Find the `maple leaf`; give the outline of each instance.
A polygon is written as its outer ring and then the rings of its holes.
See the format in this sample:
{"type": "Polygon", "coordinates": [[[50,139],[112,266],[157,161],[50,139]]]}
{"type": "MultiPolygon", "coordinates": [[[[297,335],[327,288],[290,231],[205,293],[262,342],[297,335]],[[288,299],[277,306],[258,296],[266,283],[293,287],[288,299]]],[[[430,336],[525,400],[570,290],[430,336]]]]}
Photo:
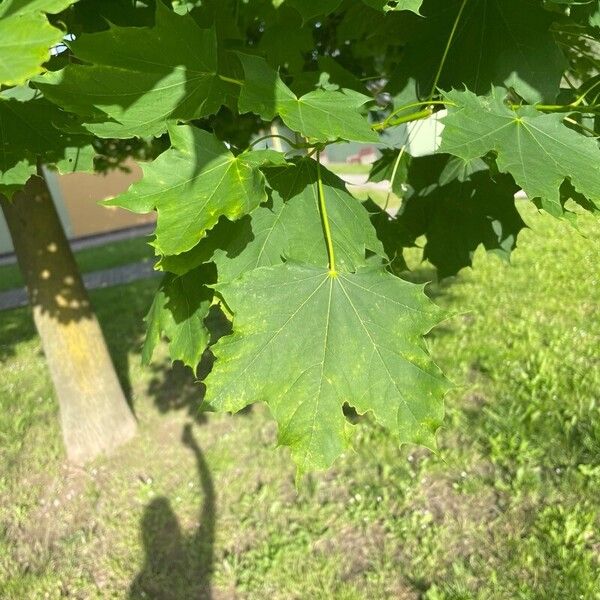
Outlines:
{"type": "Polygon", "coordinates": [[[332,277],[327,269],[292,264],[257,269],[230,284],[218,285],[217,289],[234,314],[234,334],[220,339],[213,348],[217,361],[215,369],[207,379],[207,404],[214,409],[235,412],[254,402],[266,402],[279,426],[278,443],[289,446],[300,472],[326,468],[348,447],[352,430],[343,413],[343,404],[348,403],[360,413],[372,412],[375,420],[396,435],[399,441],[435,447],[435,434],[443,416],[442,398],[447,388],[446,382],[427,354],[422,336],[441,320],[441,311],[426,298],[422,287],[401,280],[379,269],[364,269],[332,277]]]}

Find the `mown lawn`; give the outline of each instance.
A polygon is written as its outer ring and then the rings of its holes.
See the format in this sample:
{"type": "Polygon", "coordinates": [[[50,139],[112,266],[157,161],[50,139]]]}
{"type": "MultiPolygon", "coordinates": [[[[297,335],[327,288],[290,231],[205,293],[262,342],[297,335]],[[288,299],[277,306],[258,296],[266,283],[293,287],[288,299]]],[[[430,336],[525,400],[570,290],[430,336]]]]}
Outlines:
{"type": "Polygon", "coordinates": [[[475,267],[432,292],[454,315],[429,338],[433,353],[456,386],[447,398],[447,421],[439,436],[440,456],[415,447],[398,448],[395,441],[365,419],[357,424],[357,451],[347,453],[330,472],[311,476],[296,493],[294,471],[285,450],[273,448],[276,430],[262,406],[234,417],[197,414],[194,408],[204,390],[183,370],[160,362],[148,371],[138,364],[143,318],[156,282],[94,292],[93,299],[123,381],[141,424],[139,438],[113,456],[81,470],[64,464],[56,416],[56,404],[28,311],[0,312],[0,599],[26,598],[283,599],[591,599],[600,597],[600,224],[585,216],[580,221],[580,231],[523,208],[530,229],[524,233],[511,266],[478,252],[475,267]]]}
{"type": "MultiPolygon", "coordinates": [[[[148,244],[148,237],[139,237],[106,244],[102,246],[83,249],[75,252],[75,258],[81,272],[86,273],[151,259],[154,255],[152,248],[148,244]]],[[[23,280],[16,264],[0,265],[0,292],[24,286],[23,280]]]]}
{"type": "Polygon", "coordinates": [[[330,163],[326,166],[329,170],[339,175],[368,175],[371,169],[372,164],[352,163],[330,163]]]}

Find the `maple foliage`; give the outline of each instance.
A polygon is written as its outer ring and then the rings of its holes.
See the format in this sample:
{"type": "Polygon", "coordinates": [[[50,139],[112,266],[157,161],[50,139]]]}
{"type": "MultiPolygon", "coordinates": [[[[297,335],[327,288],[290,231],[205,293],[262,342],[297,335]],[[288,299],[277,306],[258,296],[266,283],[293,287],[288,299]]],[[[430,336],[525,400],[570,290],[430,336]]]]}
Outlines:
{"type": "Polygon", "coordinates": [[[206,382],[206,406],[233,413],[254,402],[266,402],[278,424],[279,442],[289,447],[300,471],[328,467],[351,443],[353,427],[343,414],[345,405],[372,416],[402,442],[435,446],[435,433],[443,418],[444,377],[428,356],[424,336],[444,317],[419,286],[402,280],[404,248],[418,244],[443,278],[469,265],[478,245],[508,259],[524,225],[514,204],[519,189],[543,211],[574,221],[577,210],[600,211],[600,0],[156,0],[4,0],[0,4],[0,192],[10,197],[35,173],[38,160],[59,171],[89,170],[99,163],[107,140],[161,141],[165,151],[143,165],[144,177],[108,204],[159,215],[153,244],[164,278],[147,318],[148,334],[142,358],[148,362],[159,339],[167,337],[172,358],[195,368],[204,352],[211,351],[217,360],[206,382]],[[371,170],[371,182],[388,181],[390,192],[401,199],[399,209],[356,200],[320,159],[331,146],[351,141],[378,145],[383,152],[371,170]],[[206,317],[219,306],[232,322],[232,332],[212,345],[206,317]],[[414,139],[420,122],[435,123],[440,138],[419,149],[414,139]]]}

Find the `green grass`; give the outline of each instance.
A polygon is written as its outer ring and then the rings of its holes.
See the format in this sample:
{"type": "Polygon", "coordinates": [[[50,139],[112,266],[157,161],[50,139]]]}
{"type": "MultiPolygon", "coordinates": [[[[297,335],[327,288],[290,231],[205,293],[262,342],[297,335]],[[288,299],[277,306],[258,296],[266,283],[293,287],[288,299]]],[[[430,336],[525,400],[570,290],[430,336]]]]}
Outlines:
{"type": "Polygon", "coordinates": [[[331,163],[326,166],[331,171],[339,175],[357,174],[364,175],[368,174],[370,171],[372,166],[371,164],[349,163],[331,163]]]}
{"type": "MultiPolygon", "coordinates": [[[[85,249],[75,252],[76,260],[82,273],[111,268],[152,258],[154,254],[148,243],[148,237],[140,237],[116,242],[97,247],[85,249]]],[[[0,266],[0,292],[24,286],[23,280],[16,264],[0,266]]]]}
{"type": "Polygon", "coordinates": [[[365,185],[347,185],[349,192],[359,201],[364,202],[369,199],[376,203],[380,207],[392,212],[397,210],[401,204],[401,200],[395,193],[365,185]]]}
{"type": "Polygon", "coordinates": [[[430,336],[430,349],[456,385],[447,398],[447,419],[439,437],[440,456],[415,447],[398,448],[394,440],[367,420],[358,422],[356,451],[346,453],[330,472],[310,476],[297,494],[294,487],[294,471],[285,449],[274,449],[275,428],[262,406],[236,416],[194,417],[202,390],[182,368],[170,369],[162,359],[150,370],[138,364],[143,318],[156,284],[152,282],[93,292],[93,299],[120,374],[140,421],[140,434],[130,445],[82,470],[66,467],[61,449],[56,403],[28,311],[0,312],[0,597],[4,599],[81,598],[205,598],[210,587],[214,598],[331,599],[600,599],[600,310],[600,224],[585,216],[579,224],[585,238],[570,226],[521,208],[531,229],[524,233],[510,266],[478,251],[474,269],[433,290],[436,300],[455,315],[430,336]]]}

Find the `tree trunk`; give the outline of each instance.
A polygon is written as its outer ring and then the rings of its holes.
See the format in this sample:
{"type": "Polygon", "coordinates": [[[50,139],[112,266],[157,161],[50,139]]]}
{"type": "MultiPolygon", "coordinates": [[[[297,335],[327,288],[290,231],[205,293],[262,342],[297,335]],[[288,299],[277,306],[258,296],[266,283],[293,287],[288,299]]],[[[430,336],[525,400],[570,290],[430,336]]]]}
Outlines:
{"type": "Polygon", "coordinates": [[[68,460],[81,465],[104,452],[110,451],[131,438],[136,433],[136,422],[119,383],[100,328],[95,316],[53,201],[45,181],[39,177],[31,177],[23,191],[16,194],[11,202],[0,195],[0,201],[12,238],[19,266],[26,283],[33,315],[59,402],[62,431],[68,460]]]}

